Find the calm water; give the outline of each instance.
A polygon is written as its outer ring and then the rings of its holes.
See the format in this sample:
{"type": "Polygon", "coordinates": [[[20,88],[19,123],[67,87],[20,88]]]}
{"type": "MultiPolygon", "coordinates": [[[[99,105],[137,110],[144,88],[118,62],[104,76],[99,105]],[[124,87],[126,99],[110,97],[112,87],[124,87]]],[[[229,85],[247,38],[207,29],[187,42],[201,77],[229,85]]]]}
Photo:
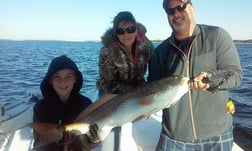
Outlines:
{"type": "MultiPolygon", "coordinates": [[[[97,68],[99,51],[101,47],[101,42],[73,42],[51,41],[0,41],[0,103],[26,101],[29,99],[31,94],[40,94],[39,85],[46,72],[50,62],[54,57],[65,54],[74,60],[77,64],[84,76],[84,85],[81,91],[83,93],[93,93],[96,91],[95,82],[98,77],[98,66],[97,68]]],[[[234,117],[235,126],[241,127],[249,133],[252,134],[252,90],[252,44],[236,44],[239,53],[244,74],[243,81],[240,87],[232,90],[230,92],[231,97],[236,101],[236,113],[234,117]]]]}

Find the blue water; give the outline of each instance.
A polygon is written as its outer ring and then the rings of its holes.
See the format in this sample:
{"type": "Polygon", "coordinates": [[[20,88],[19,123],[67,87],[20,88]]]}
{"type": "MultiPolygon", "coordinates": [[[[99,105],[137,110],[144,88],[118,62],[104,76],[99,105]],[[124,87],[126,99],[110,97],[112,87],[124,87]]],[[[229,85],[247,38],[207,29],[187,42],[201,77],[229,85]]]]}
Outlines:
{"type": "MultiPolygon", "coordinates": [[[[46,72],[50,62],[54,57],[65,54],[74,60],[77,64],[84,77],[84,84],[81,93],[94,93],[96,90],[95,83],[98,78],[98,57],[101,46],[101,42],[76,42],[54,41],[12,41],[0,40],[0,103],[26,101],[29,99],[31,94],[40,94],[39,84],[46,72]]],[[[230,90],[230,96],[236,101],[236,112],[234,116],[234,125],[240,127],[245,130],[248,134],[252,134],[252,90],[252,44],[236,44],[239,53],[242,67],[244,74],[243,81],[239,88],[230,90]]]]}

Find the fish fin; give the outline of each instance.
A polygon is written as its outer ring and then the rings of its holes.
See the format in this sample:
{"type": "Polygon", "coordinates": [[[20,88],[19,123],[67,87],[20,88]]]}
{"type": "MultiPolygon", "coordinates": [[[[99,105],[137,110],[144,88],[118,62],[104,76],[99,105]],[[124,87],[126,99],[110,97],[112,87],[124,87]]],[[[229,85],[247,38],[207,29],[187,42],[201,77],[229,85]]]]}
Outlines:
{"type": "Polygon", "coordinates": [[[63,131],[65,131],[65,127],[64,126],[60,126],[56,124],[44,123],[31,123],[27,125],[34,129],[39,135],[39,141],[37,145],[35,147],[36,149],[44,146],[53,142],[55,142],[61,139],[63,134],[63,131]]]}
{"type": "Polygon", "coordinates": [[[112,129],[114,127],[108,126],[103,127],[102,129],[98,129],[98,131],[97,132],[101,141],[105,140],[105,139],[108,135],[112,129]]]}
{"type": "Polygon", "coordinates": [[[149,115],[146,115],[144,114],[140,116],[133,120],[132,122],[135,122],[149,117],[149,115]]]}
{"type": "Polygon", "coordinates": [[[77,122],[78,122],[85,118],[88,114],[92,112],[99,107],[105,103],[109,100],[115,97],[116,96],[118,95],[116,94],[105,94],[96,101],[92,104],[87,107],[83,112],[81,112],[75,120],[77,122]]]}
{"type": "Polygon", "coordinates": [[[138,101],[139,105],[143,106],[147,106],[153,103],[153,101],[152,96],[148,96],[143,98],[142,98],[138,101]]]}

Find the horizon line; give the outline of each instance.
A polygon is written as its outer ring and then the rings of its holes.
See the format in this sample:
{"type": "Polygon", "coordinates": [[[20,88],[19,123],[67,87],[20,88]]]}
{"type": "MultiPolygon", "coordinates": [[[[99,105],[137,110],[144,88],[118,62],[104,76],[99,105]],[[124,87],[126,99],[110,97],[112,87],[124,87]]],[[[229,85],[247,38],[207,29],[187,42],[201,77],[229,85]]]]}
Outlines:
{"type": "MultiPolygon", "coordinates": [[[[52,41],[67,42],[101,42],[101,40],[58,40],[54,39],[56,40],[48,39],[0,39],[0,41],[52,41]]],[[[248,42],[252,43],[252,38],[250,39],[233,39],[233,41],[240,42],[248,42]]],[[[157,39],[151,40],[150,38],[150,41],[157,42],[161,42],[167,39],[167,38],[162,40],[161,39],[157,39]]]]}

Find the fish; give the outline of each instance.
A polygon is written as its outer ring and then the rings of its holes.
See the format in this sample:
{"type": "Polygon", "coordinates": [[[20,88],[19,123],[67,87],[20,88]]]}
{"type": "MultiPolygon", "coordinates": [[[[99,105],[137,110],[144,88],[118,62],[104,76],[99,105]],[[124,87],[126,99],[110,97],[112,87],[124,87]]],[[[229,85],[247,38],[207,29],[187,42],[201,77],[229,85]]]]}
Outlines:
{"type": "Polygon", "coordinates": [[[159,80],[150,82],[135,89],[129,92],[122,94],[118,95],[114,94],[106,94],[89,106],[79,114],[72,124],[62,125],[53,124],[47,123],[30,123],[29,126],[39,133],[40,137],[39,144],[34,148],[41,147],[52,142],[59,141],[62,137],[64,131],[77,131],[78,135],[87,133],[90,125],[96,124],[98,128],[97,131],[99,137],[101,141],[104,140],[111,130],[113,128],[151,115],[165,108],[169,108],[178,102],[182,96],[184,96],[188,91],[188,84],[189,78],[182,76],[171,76],[159,80]]]}

